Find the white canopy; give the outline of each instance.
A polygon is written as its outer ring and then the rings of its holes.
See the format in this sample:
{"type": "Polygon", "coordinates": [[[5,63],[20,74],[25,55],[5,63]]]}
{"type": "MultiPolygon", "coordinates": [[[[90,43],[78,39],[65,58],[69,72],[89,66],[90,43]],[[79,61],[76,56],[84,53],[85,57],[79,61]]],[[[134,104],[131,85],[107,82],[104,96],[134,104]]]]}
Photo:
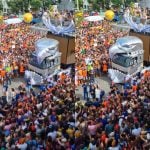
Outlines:
{"type": "Polygon", "coordinates": [[[103,17],[98,15],[96,16],[89,16],[85,18],[85,20],[90,22],[101,21],[105,18],[103,17]]]}
{"type": "Polygon", "coordinates": [[[6,24],[14,24],[21,23],[23,21],[19,18],[10,18],[12,19],[8,19],[4,21],[6,24]]]}

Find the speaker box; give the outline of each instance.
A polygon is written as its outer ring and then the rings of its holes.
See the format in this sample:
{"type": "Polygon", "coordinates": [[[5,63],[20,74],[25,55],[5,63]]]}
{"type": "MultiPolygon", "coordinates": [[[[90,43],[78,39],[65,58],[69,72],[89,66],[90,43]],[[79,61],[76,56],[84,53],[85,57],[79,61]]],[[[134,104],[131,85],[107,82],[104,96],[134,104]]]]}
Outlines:
{"type": "Polygon", "coordinates": [[[139,38],[143,41],[144,56],[144,65],[146,65],[146,66],[150,65],[150,33],[135,32],[132,30],[131,29],[129,35],[138,37],[139,38]]]}
{"type": "Polygon", "coordinates": [[[75,63],[75,37],[73,36],[61,35],[57,35],[53,34],[50,32],[48,32],[47,37],[47,38],[51,38],[56,40],[59,41],[59,51],[62,53],[61,58],[61,62],[62,66],[67,66],[75,63]]]}

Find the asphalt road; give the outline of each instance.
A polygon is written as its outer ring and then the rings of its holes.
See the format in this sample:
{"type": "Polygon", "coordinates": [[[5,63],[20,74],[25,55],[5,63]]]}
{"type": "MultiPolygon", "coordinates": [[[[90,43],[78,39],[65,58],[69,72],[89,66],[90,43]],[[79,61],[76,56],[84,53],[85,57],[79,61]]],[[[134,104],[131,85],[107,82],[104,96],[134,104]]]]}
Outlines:
{"type": "MultiPolygon", "coordinates": [[[[101,89],[105,90],[106,96],[110,90],[110,86],[111,82],[109,78],[106,76],[102,76],[100,77],[95,79],[95,83],[98,84],[101,89]]],[[[25,82],[23,78],[15,78],[17,79],[13,79],[11,85],[9,85],[8,91],[8,95],[10,98],[11,88],[13,88],[17,89],[19,85],[24,84],[22,83],[26,83],[25,82]]],[[[83,96],[82,95],[83,91],[82,86],[79,86],[75,91],[76,95],[82,99],[80,100],[83,100],[83,96]]],[[[0,97],[3,96],[3,88],[1,84],[0,87],[0,97]]],[[[35,86],[34,89],[37,89],[35,86]]]]}
{"type": "MultiPolygon", "coordinates": [[[[100,89],[103,89],[105,91],[106,95],[109,93],[110,89],[111,80],[105,75],[105,76],[98,77],[95,79],[95,83],[99,85],[100,89]]],[[[83,93],[82,95],[83,91],[82,86],[78,86],[80,87],[77,87],[75,92],[78,98],[79,97],[80,97],[82,101],[83,99],[83,93]]]]}

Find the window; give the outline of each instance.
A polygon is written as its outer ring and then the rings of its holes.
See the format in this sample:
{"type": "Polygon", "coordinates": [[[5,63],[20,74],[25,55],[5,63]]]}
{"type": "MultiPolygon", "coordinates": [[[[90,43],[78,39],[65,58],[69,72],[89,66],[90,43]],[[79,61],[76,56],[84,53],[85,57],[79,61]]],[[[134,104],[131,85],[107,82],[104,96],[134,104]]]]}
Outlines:
{"type": "Polygon", "coordinates": [[[113,59],[113,62],[119,65],[124,67],[128,67],[132,65],[133,65],[133,60],[128,56],[121,54],[116,54],[113,59]]]}

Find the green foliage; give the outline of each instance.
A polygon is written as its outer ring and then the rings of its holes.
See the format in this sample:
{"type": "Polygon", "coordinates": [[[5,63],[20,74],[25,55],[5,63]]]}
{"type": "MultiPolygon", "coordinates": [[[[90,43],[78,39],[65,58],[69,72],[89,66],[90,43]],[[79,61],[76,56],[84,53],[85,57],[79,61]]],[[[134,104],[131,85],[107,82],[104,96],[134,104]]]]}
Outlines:
{"type": "MultiPolygon", "coordinates": [[[[79,6],[79,8],[82,8],[83,6],[83,0],[78,0],[79,6]]],[[[75,0],[75,4],[77,7],[77,0],[75,0]]]]}
{"type": "Polygon", "coordinates": [[[31,0],[30,4],[33,11],[38,11],[42,5],[42,4],[41,0],[31,0]]]}
{"type": "MultiPolygon", "coordinates": [[[[29,11],[29,5],[31,5],[32,10],[35,11],[39,10],[39,9],[43,4],[41,0],[10,0],[8,1],[8,5],[10,8],[12,13],[17,13],[18,15],[19,11],[20,11],[24,13],[29,11]]],[[[49,1],[50,4],[51,0],[45,0],[45,4],[47,5],[49,1]]]]}
{"type": "Polygon", "coordinates": [[[52,6],[52,0],[43,0],[44,6],[49,7],[51,4],[52,6]]]}
{"type": "Polygon", "coordinates": [[[132,5],[134,5],[132,4],[136,1],[134,0],[124,0],[125,4],[126,7],[132,5]]]}
{"type": "Polygon", "coordinates": [[[22,5],[21,0],[10,0],[9,2],[8,0],[8,5],[10,8],[12,13],[19,13],[19,10],[23,9],[23,3],[22,5]]]}
{"type": "Polygon", "coordinates": [[[10,7],[12,13],[19,13],[19,11],[26,12],[28,12],[29,1],[27,0],[11,0],[7,2],[9,7],[10,7]]]}
{"type": "Polygon", "coordinates": [[[3,11],[1,9],[0,11],[0,16],[4,15],[3,14],[3,11]]]}
{"type": "Polygon", "coordinates": [[[97,3],[93,3],[92,7],[93,5],[93,10],[99,11],[100,8],[98,4],[97,6],[97,3]]]}
{"type": "MultiPolygon", "coordinates": [[[[83,0],[78,0],[80,6],[83,5],[83,0]]],[[[77,4],[77,0],[75,2],[75,4],[77,4]]]]}
{"type": "Polygon", "coordinates": [[[105,10],[106,9],[111,9],[109,8],[111,3],[115,6],[119,8],[121,5],[129,6],[131,4],[132,6],[135,1],[136,0],[134,0],[88,0],[89,3],[92,4],[92,10],[96,10],[99,11],[100,9],[100,7],[105,10]]]}
{"type": "Polygon", "coordinates": [[[3,9],[2,1],[0,1],[0,11],[4,10],[3,9]]]}
{"type": "Polygon", "coordinates": [[[130,7],[134,8],[132,7],[134,7],[134,3],[132,1],[130,4],[130,7]]]}
{"type": "Polygon", "coordinates": [[[112,2],[114,6],[119,7],[123,4],[123,0],[111,0],[111,2],[112,2]]]}

